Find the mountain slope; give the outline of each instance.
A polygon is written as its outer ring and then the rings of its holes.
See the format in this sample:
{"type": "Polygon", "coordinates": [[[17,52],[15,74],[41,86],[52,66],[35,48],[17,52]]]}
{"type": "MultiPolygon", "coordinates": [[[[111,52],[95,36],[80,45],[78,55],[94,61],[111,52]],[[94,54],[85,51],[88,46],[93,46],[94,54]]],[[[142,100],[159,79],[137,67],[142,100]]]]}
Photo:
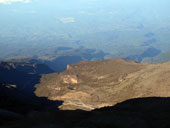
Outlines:
{"type": "Polygon", "coordinates": [[[59,74],[51,74],[43,75],[40,83],[35,87],[37,88],[35,92],[37,96],[42,97],[47,97],[51,100],[60,100],[65,101],[59,109],[78,109],[91,110],[96,108],[100,108],[106,106],[110,106],[128,99],[140,97],[150,97],[154,96],[161,97],[166,97],[170,96],[170,63],[158,64],[137,63],[133,61],[126,61],[122,59],[110,59],[112,60],[97,61],[89,62],[85,61],[72,65],[68,65],[68,69],[64,72],[59,74]]]}

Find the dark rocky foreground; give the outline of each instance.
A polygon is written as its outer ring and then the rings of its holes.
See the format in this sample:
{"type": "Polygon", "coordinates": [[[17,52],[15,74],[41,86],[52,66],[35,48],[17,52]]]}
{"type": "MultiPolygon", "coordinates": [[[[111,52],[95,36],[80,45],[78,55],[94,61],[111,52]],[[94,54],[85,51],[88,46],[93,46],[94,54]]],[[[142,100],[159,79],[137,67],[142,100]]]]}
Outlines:
{"type": "MultiPolygon", "coordinates": [[[[6,119],[9,118],[7,122],[3,125],[1,125],[1,128],[57,128],[133,128],[169,128],[170,126],[170,98],[159,98],[153,97],[151,98],[144,98],[134,99],[128,100],[111,107],[107,107],[90,111],[74,110],[63,110],[65,111],[59,110],[37,111],[32,111],[28,113],[25,115],[8,112],[6,112],[6,119]]],[[[1,109],[0,113],[2,116],[3,112],[1,109]]],[[[1,120],[2,122],[2,117],[1,120]]]]}

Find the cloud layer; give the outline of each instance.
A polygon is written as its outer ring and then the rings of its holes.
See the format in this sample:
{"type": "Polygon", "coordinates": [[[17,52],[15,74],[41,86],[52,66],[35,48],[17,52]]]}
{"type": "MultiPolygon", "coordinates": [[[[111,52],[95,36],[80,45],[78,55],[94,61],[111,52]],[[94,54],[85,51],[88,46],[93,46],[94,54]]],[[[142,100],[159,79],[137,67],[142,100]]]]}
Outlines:
{"type": "Polygon", "coordinates": [[[0,4],[9,4],[18,2],[29,3],[31,1],[29,0],[0,0],[0,4]]]}
{"type": "Polygon", "coordinates": [[[68,23],[75,22],[75,18],[73,17],[68,17],[64,18],[60,18],[59,20],[63,23],[68,23]]]}

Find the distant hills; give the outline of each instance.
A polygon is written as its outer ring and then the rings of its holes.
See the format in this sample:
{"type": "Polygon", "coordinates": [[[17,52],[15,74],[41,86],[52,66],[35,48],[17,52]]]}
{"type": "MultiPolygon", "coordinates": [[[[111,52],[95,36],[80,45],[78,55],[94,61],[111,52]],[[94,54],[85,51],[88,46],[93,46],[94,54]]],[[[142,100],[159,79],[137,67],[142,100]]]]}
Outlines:
{"type": "Polygon", "coordinates": [[[43,51],[45,52],[41,54],[36,56],[15,56],[2,60],[9,62],[17,62],[24,63],[26,62],[31,63],[42,64],[46,65],[54,71],[57,72],[62,72],[65,70],[66,70],[68,64],[72,64],[85,60],[91,61],[94,60],[102,60],[106,58],[108,56],[110,56],[111,55],[100,50],[92,49],[86,49],[84,48],[76,49],[69,47],[58,47],[53,51],[47,52],[49,51],[43,51]]]}
{"type": "Polygon", "coordinates": [[[142,62],[145,58],[150,58],[150,61],[150,62],[154,63],[153,59],[151,59],[152,57],[153,58],[159,55],[161,52],[159,49],[156,49],[152,47],[151,47],[147,49],[142,53],[138,55],[132,55],[125,58],[127,60],[134,60],[138,62],[142,62]]]}
{"type": "MultiPolygon", "coordinates": [[[[11,62],[9,61],[16,62],[25,63],[25,62],[41,64],[45,64],[46,65],[54,71],[57,72],[62,72],[67,69],[66,68],[68,64],[74,64],[81,61],[88,60],[86,61],[103,60],[112,58],[116,58],[119,56],[115,56],[109,53],[104,52],[101,50],[94,49],[80,48],[62,47],[58,47],[50,50],[49,49],[42,52],[36,53],[39,51],[29,51],[33,53],[32,54],[31,56],[14,56],[3,59],[0,61],[4,61],[11,62]],[[36,56],[33,54],[37,54],[36,56]]],[[[161,50],[153,47],[146,47],[146,49],[140,50],[136,52],[137,51],[132,51],[124,57],[124,59],[129,60],[133,60],[141,63],[142,62],[158,63],[162,63],[169,60],[168,56],[165,52],[164,55],[161,50]],[[130,53],[133,52],[133,54],[130,53]]]]}

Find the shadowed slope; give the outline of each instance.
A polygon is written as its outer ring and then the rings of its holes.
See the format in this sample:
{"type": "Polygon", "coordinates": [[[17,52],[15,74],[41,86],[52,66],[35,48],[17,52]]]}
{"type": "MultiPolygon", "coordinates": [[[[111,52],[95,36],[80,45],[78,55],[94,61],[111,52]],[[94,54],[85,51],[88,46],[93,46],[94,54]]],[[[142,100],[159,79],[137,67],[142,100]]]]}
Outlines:
{"type": "Polygon", "coordinates": [[[34,93],[35,89],[34,85],[38,83],[39,83],[41,76],[42,73],[46,74],[47,73],[52,73],[53,71],[45,65],[41,64],[35,64],[23,62],[22,63],[6,62],[1,62],[0,65],[0,109],[4,109],[16,112],[22,113],[26,113],[34,109],[44,109],[48,108],[53,107],[57,108],[60,103],[61,102],[54,101],[50,101],[46,98],[40,98],[36,97],[34,93]]]}

